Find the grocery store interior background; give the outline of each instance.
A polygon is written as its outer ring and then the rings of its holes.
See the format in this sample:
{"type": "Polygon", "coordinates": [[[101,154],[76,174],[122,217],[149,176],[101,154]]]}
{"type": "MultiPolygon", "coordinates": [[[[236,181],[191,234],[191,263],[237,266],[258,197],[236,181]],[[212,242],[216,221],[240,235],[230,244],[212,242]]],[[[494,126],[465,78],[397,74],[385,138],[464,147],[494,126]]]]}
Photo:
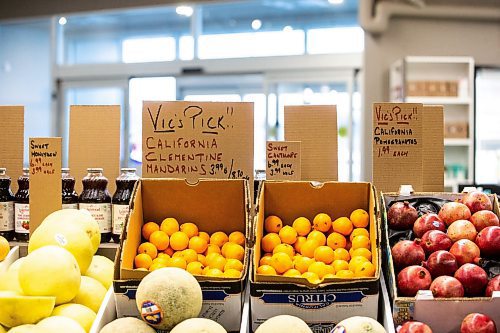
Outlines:
{"type": "Polygon", "coordinates": [[[402,60],[415,71],[414,77],[435,79],[441,65],[466,93],[453,99],[429,101],[445,104],[445,122],[455,118],[467,124],[466,136],[445,138],[445,181],[451,187],[461,183],[500,184],[500,2],[496,0],[401,0],[397,1],[353,0],[277,0],[179,2],[151,0],[103,1],[73,1],[51,0],[41,2],[19,1],[0,1],[0,105],[25,105],[25,137],[67,136],[70,104],[120,104],[122,109],[122,166],[138,166],[141,159],[141,122],[142,100],[247,101],[255,102],[255,169],[264,169],[265,139],[283,139],[283,105],[320,104],[336,104],[338,108],[339,146],[339,181],[371,180],[371,103],[391,100],[391,78],[395,64],[402,60]]]}

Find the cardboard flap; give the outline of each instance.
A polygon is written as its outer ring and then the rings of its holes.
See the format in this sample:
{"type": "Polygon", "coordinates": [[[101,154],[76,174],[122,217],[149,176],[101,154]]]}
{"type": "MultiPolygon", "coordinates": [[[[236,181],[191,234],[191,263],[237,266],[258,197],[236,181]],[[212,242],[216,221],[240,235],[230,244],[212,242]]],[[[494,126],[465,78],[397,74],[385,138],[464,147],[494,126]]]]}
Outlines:
{"type": "Polygon", "coordinates": [[[423,105],[423,125],[422,129],[423,149],[422,153],[423,173],[423,191],[440,192],[444,192],[444,110],[443,106],[433,105],[434,106],[423,105]]]}
{"type": "Polygon", "coordinates": [[[0,168],[7,168],[6,172],[12,181],[11,187],[13,192],[15,193],[18,187],[17,180],[22,174],[24,155],[24,106],[0,106],[0,117],[3,121],[0,121],[0,142],[2,143],[0,147],[0,168]]]}
{"type": "Polygon", "coordinates": [[[71,105],[70,110],[69,165],[72,174],[75,178],[75,190],[80,194],[82,190],[82,185],[81,180],[87,173],[87,168],[103,168],[104,175],[108,180],[108,189],[111,194],[114,193],[116,187],[115,180],[119,175],[120,169],[120,135],[121,117],[119,105],[71,105]]]}
{"type": "Polygon", "coordinates": [[[61,178],[62,140],[59,136],[50,138],[29,138],[30,159],[29,164],[30,168],[30,186],[29,190],[30,194],[29,198],[30,212],[29,230],[32,234],[36,229],[48,215],[62,208],[62,182],[61,178]]]}
{"type": "Polygon", "coordinates": [[[319,106],[315,105],[306,105],[302,106],[285,106],[284,110],[285,124],[285,141],[301,141],[301,180],[334,181],[338,180],[338,155],[337,114],[336,105],[319,106]]]}

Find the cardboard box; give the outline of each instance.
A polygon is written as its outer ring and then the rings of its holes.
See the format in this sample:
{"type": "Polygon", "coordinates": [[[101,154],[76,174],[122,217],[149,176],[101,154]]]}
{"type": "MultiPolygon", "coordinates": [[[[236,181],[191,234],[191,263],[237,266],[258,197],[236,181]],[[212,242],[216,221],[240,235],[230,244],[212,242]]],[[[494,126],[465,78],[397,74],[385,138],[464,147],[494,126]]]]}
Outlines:
{"type": "MultiPolygon", "coordinates": [[[[483,297],[469,297],[448,299],[442,298],[433,298],[429,291],[420,292],[416,297],[402,297],[397,294],[396,274],[394,269],[389,241],[387,218],[387,211],[386,207],[394,200],[398,200],[427,197],[439,198],[453,201],[461,198],[463,194],[453,193],[419,192],[407,196],[403,196],[398,193],[382,193],[381,199],[383,263],[382,264],[387,280],[388,289],[393,308],[393,315],[396,325],[400,324],[404,321],[411,319],[424,322],[430,326],[434,332],[445,333],[453,333],[459,331],[461,322],[466,315],[473,312],[480,312],[489,315],[498,325],[500,322],[500,293],[491,298],[483,297]]],[[[499,204],[496,195],[488,195],[493,204],[493,210],[497,216],[500,216],[499,204]]]]}
{"type": "Polygon", "coordinates": [[[99,333],[102,328],[109,323],[117,318],[116,313],[116,306],[115,299],[112,286],[110,287],[106,294],[106,295],[103,301],[92,326],[89,333],[99,333]]]}
{"type": "Polygon", "coordinates": [[[465,122],[446,122],[444,125],[444,137],[447,138],[468,138],[468,122],[463,121],[465,122]]]}
{"type": "Polygon", "coordinates": [[[11,188],[15,194],[18,188],[17,180],[22,174],[24,155],[24,106],[0,106],[0,119],[3,119],[0,123],[0,142],[2,143],[0,147],[0,168],[7,168],[6,173],[12,179],[11,188]]]}
{"type": "MultiPolygon", "coordinates": [[[[247,181],[239,179],[235,180],[217,180],[203,179],[194,184],[190,184],[180,179],[141,179],[136,185],[131,203],[131,208],[115,263],[115,276],[114,287],[118,317],[129,316],[139,316],[135,300],[135,293],[140,282],[149,272],[134,270],[133,264],[137,249],[141,241],[141,228],[145,221],[156,221],[160,222],[167,217],[174,217],[181,223],[187,221],[195,222],[201,230],[210,233],[217,231],[223,231],[227,233],[234,231],[240,231],[249,236],[251,198],[247,181]]],[[[203,295],[203,305],[201,316],[217,321],[230,332],[239,331],[240,328],[248,263],[249,242],[247,242],[243,273],[240,279],[209,278],[202,276],[196,277],[202,287],[203,295]]]]}
{"type": "Polygon", "coordinates": [[[307,182],[265,181],[260,191],[258,204],[256,208],[255,229],[256,240],[252,257],[252,270],[250,277],[251,330],[255,331],[262,322],[271,317],[281,314],[295,315],[306,321],[314,332],[329,332],[341,320],[356,315],[368,316],[376,319],[378,311],[380,265],[378,207],[373,186],[369,183],[345,183],[337,182],[313,183],[307,182]],[[312,220],[317,213],[322,212],[329,214],[332,219],[349,215],[352,211],[359,208],[365,209],[370,215],[370,233],[373,261],[377,268],[374,278],[332,279],[318,286],[313,285],[303,278],[286,278],[279,276],[265,276],[256,274],[261,252],[260,244],[263,234],[263,225],[265,217],[277,214],[283,221],[284,225],[291,225],[296,217],[304,216],[312,220]]]}

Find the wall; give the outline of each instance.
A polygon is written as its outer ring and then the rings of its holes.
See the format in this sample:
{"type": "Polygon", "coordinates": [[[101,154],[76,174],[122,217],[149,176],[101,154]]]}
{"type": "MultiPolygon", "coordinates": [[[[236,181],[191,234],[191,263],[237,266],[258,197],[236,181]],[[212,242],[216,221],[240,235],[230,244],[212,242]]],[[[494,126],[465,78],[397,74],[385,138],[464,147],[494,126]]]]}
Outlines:
{"type": "Polygon", "coordinates": [[[365,118],[363,126],[364,130],[363,147],[364,157],[362,175],[362,179],[371,181],[371,153],[372,113],[371,106],[373,102],[387,101],[389,97],[389,67],[396,60],[406,56],[471,56],[475,59],[476,65],[483,65],[500,66],[500,22],[480,22],[453,20],[393,18],[387,31],[377,37],[365,32],[364,75],[364,102],[365,118]]]}
{"type": "Polygon", "coordinates": [[[32,22],[23,22],[19,24],[6,24],[0,25],[0,105],[25,105],[25,164],[28,160],[27,141],[29,137],[51,136],[51,123],[50,52],[50,19],[32,22]]]}

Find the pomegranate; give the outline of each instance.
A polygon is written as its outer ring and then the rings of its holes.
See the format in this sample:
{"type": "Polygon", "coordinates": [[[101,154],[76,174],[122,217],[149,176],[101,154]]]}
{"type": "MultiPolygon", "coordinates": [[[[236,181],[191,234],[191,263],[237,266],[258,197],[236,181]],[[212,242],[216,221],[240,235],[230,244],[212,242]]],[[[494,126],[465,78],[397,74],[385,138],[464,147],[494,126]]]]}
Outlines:
{"type": "Polygon", "coordinates": [[[475,241],[480,249],[482,256],[495,257],[500,257],[500,227],[496,226],[491,226],[485,228],[479,232],[475,241]]]}
{"type": "Polygon", "coordinates": [[[391,250],[393,261],[396,268],[399,269],[409,266],[414,265],[418,265],[425,260],[425,253],[423,249],[420,245],[420,240],[417,239],[413,241],[407,240],[402,240],[395,244],[391,250]]]}
{"type": "Polygon", "coordinates": [[[418,218],[415,222],[413,226],[413,231],[416,237],[422,237],[427,231],[431,230],[435,230],[446,231],[446,224],[441,220],[437,214],[431,213],[427,213],[418,218]]]}
{"type": "Polygon", "coordinates": [[[486,288],[485,295],[487,297],[491,297],[494,290],[495,291],[500,291],[500,275],[498,275],[496,276],[490,280],[486,288]]]}
{"type": "Polygon", "coordinates": [[[485,228],[485,227],[492,226],[500,226],[499,219],[496,214],[491,211],[487,210],[482,210],[475,213],[471,216],[470,220],[473,224],[478,232],[485,228]]]}
{"type": "Polygon", "coordinates": [[[455,257],[459,266],[460,266],[466,263],[474,263],[474,259],[480,257],[480,250],[478,246],[473,242],[467,239],[462,239],[455,242],[450,249],[449,252],[453,254],[455,257]]]}
{"type": "Polygon", "coordinates": [[[400,333],[433,333],[433,332],[429,326],[421,322],[415,321],[407,321],[401,326],[397,332],[400,333]]]}
{"type": "Polygon", "coordinates": [[[446,233],[438,230],[430,230],[425,233],[422,238],[420,243],[426,254],[429,255],[435,251],[444,250],[448,250],[452,247],[452,242],[446,233]]]}
{"type": "Polygon", "coordinates": [[[464,289],[460,281],[453,277],[449,276],[438,276],[431,284],[430,289],[432,292],[434,297],[450,298],[453,297],[464,297],[464,289]]]}
{"type": "Polygon", "coordinates": [[[413,297],[417,294],[418,290],[426,290],[430,288],[431,282],[431,275],[427,269],[420,266],[414,265],[405,268],[398,274],[397,279],[397,285],[399,289],[401,296],[413,297]]]}
{"type": "Polygon", "coordinates": [[[486,272],[480,267],[474,264],[467,263],[463,265],[455,272],[454,277],[460,281],[464,287],[465,295],[470,296],[482,296],[485,289],[488,283],[488,277],[486,272]]]}
{"type": "Polygon", "coordinates": [[[468,207],[462,203],[456,202],[448,202],[443,205],[438,214],[441,220],[449,226],[451,224],[455,221],[460,220],[467,220],[471,217],[471,213],[468,207]]]}
{"type": "Polygon", "coordinates": [[[485,193],[478,191],[473,191],[465,194],[462,198],[461,202],[468,207],[472,214],[478,211],[483,210],[492,210],[492,204],[489,198],[485,193]]]}
{"type": "Polygon", "coordinates": [[[427,261],[423,263],[423,266],[428,269],[434,279],[435,278],[444,275],[453,276],[457,269],[458,269],[458,265],[456,259],[453,254],[447,251],[441,250],[433,253],[429,256],[427,261]]]}
{"type": "Polygon", "coordinates": [[[389,227],[396,230],[406,230],[411,229],[414,223],[418,219],[418,214],[417,210],[413,207],[406,201],[402,202],[397,202],[393,204],[390,208],[388,212],[388,219],[389,227]]]}
{"type": "Polygon", "coordinates": [[[493,320],[488,316],[483,314],[477,313],[471,313],[466,316],[463,320],[461,326],[460,333],[497,333],[496,326],[493,320]]]}
{"type": "Polygon", "coordinates": [[[474,241],[477,235],[477,232],[474,226],[470,221],[464,220],[458,220],[449,225],[447,232],[448,235],[453,242],[455,242],[461,239],[468,239],[474,241]]]}

